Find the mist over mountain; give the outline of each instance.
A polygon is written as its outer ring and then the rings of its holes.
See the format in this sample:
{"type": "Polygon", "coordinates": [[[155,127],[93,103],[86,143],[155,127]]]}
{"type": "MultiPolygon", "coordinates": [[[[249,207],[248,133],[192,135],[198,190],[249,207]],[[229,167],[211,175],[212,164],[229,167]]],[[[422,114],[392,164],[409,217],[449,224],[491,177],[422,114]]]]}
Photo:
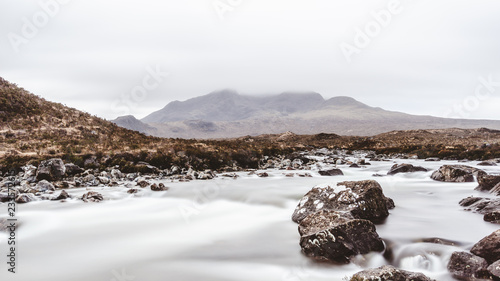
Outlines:
{"type": "Polygon", "coordinates": [[[347,96],[334,97],[326,100],[318,93],[312,92],[285,92],[277,95],[259,96],[251,96],[241,95],[233,90],[221,90],[184,101],[175,101],[168,104],[162,109],[152,113],[139,121],[131,116],[118,118],[113,121],[120,126],[152,135],[163,137],[198,138],[214,138],[237,137],[247,135],[274,134],[289,131],[300,134],[334,133],[342,135],[353,135],[370,136],[394,130],[437,129],[456,127],[463,128],[473,128],[486,127],[494,129],[500,129],[500,121],[492,120],[479,120],[451,119],[428,116],[412,115],[399,112],[389,111],[376,107],[372,107],[347,96]]]}

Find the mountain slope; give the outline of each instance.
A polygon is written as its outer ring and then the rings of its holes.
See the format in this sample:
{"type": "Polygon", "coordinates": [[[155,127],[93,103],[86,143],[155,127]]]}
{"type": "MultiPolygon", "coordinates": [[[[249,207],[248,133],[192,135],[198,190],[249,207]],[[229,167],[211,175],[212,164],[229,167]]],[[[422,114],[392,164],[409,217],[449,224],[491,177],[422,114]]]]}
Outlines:
{"type": "MultiPolygon", "coordinates": [[[[239,95],[235,90],[223,90],[187,100],[171,102],[162,109],[151,114],[142,119],[143,125],[135,124],[139,131],[161,137],[202,138],[216,138],[237,137],[245,135],[276,134],[291,131],[300,134],[334,133],[342,135],[354,135],[369,136],[395,130],[434,129],[441,129],[454,127],[467,128],[473,128],[486,127],[494,129],[500,129],[500,121],[490,120],[468,120],[448,119],[429,116],[420,116],[385,110],[369,106],[349,97],[343,96],[335,97],[325,100],[320,94],[312,92],[300,93],[286,92],[278,95],[266,96],[249,96],[239,95]],[[147,125],[156,128],[155,133],[149,129],[140,129],[147,125]]],[[[134,129],[133,127],[124,127],[134,129]]]]}

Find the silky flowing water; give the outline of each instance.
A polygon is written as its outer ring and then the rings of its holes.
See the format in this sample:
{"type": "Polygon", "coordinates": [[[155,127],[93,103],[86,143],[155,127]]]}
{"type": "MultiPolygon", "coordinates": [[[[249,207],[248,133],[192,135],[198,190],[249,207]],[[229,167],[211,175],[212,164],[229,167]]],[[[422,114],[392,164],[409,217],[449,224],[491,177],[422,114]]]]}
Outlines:
{"type": "MultiPolygon", "coordinates": [[[[54,281],[101,280],[105,281],[206,280],[343,280],[364,269],[389,264],[408,270],[421,272],[437,280],[455,280],[447,273],[446,266],[452,252],[470,249],[474,243],[498,229],[498,225],[484,222],[481,215],[465,211],[457,203],[462,199],[471,195],[486,197],[490,194],[473,191],[478,183],[449,183],[437,182],[430,179],[431,172],[419,172],[374,178],[373,174],[385,174],[394,163],[409,163],[436,170],[439,166],[456,162],[426,162],[419,160],[393,160],[386,162],[374,162],[365,168],[351,168],[339,165],[345,175],[336,177],[321,177],[316,170],[305,171],[267,170],[270,176],[264,179],[241,171],[237,179],[221,177],[207,181],[175,182],[163,181],[171,190],[164,192],[153,192],[146,188],[136,195],[127,194],[125,187],[94,187],[89,189],[102,193],[106,200],[99,203],[85,203],[75,198],[66,202],[42,201],[19,205],[16,214],[20,225],[16,232],[18,250],[16,274],[8,273],[6,264],[7,232],[0,232],[0,247],[1,251],[0,280],[47,280],[54,281]],[[291,216],[300,198],[314,186],[327,184],[334,185],[339,181],[376,179],[383,188],[385,195],[392,198],[396,204],[385,223],[377,225],[377,231],[392,251],[393,259],[387,260],[379,252],[357,257],[348,265],[318,264],[301,254],[297,224],[291,221],[291,216]],[[423,242],[427,238],[439,238],[454,241],[454,246],[423,242]],[[286,177],[284,173],[299,173],[310,172],[313,177],[286,177]]],[[[68,190],[71,195],[80,196],[88,189],[81,188],[68,190]]],[[[0,204],[0,218],[7,218],[7,204],[0,204]]],[[[491,173],[500,173],[499,167],[479,167],[491,173]]],[[[474,166],[477,162],[467,163],[474,166]]]]}

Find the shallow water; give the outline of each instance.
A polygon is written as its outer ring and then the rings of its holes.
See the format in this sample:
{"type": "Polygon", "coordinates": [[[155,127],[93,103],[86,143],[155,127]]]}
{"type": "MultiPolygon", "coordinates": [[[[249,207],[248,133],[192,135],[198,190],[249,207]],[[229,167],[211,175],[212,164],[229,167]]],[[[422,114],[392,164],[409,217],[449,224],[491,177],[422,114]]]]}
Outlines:
{"type": "MultiPolygon", "coordinates": [[[[452,162],[426,162],[418,160],[397,160],[388,162],[372,162],[371,166],[359,169],[340,166],[346,176],[334,177],[320,177],[315,170],[309,171],[313,178],[285,177],[284,173],[305,171],[289,171],[271,170],[267,179],[241,172],[236,180],[220,177],[212,181],[164,182],[171,189],[166,192],[141,191],[138,195],[128,195],[123,187],[97,187],[91,189],[102,193],[109,200],[99,203],[85,203],[75,199],[64,203],[45,201],[18,205],[17,217],[21,226],[17,229],[18,255],[17,274],[8,273],[6,264],[7,236],[5,232],[0,233],[0,247],[2,254],[0,269],[0,280],[109,280],[113,281],[154,280],[340,280],[366,268],[389,264],[412,271],[419,271],[438,280],[453,280],[446,271],[446,265],[452,252],[459,250],[467,250],[480,239],[498,229],[498,225],[483,222],[481,215],[463,211],[458,202],[469,195],[490,196],[473,190],[477,183],[446,183],[431,181],[429,172],[401,174],[390,177],[372,177],[374,173],[385,174],[394,163],[411,163],[433,169],[452,162]],[[291,216],[300,198],[316,184],[334,184],[340,181],[374,179],[382,185],[385,195],[394,199],[396,206],[385,223],[377,226],[377,230],[393,253],[392,261],[386,261],[379,252],[357,257],[352,264],[341,266],[315,263],[301,254],[296,223],[291,222],[291,216]],[[439,238],[455,241],[455,247],[422,242],[425,238],[439,238]]],[[[493,173],[500,173],[500,167],[479,167],[493,173]]],[[[7,207],[4,203],[0,208],[0,218],[6,218],[7,207]]],[[[68,193],[81,196],[87,189],[73,189],[68,193]]]]}

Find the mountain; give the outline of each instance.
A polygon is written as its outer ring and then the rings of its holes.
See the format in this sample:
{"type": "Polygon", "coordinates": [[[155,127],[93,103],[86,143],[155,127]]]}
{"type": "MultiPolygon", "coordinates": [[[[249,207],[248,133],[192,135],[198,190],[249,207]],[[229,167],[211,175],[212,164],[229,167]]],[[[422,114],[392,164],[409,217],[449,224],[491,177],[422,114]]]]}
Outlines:
{"type": "Polygon", "coordinates": [[[141,132],[146,134],[147,135],[153,135],[156,133],[157,129],[146,124],[140,121],[133,116],[131,115],[126,115],[128,116],[123,116],[119,117],[111,121],[121,127],[131,130],[141,132]]]}
{"type": "Polygon", "coordinates": [[[287,92],[275,95],[261,96],[249,96],[241,95],[233,90],[214,91],[206,95],[182,101],[175,101],[168,104],[162,109],[152,113],[140,120],[131,120],[131,116],[126,119],[130,121],[113,120],[117,124],[126,128],[161,137],[198,138],[224,138],[248,135],[277,134],[289,131],[299,134],[333,133],[341,135],[349,135],[370,136],[395,130],[438,129],[457,127],[462,128],[474,128],[485,127],[493,129],[500,129],[500,121],[488,120],[449,119],[429,116],[412,115],[369,106],[350,97],[342,96],[335,97],[325,100],[319,93],[311,92],[287,92]]]}

